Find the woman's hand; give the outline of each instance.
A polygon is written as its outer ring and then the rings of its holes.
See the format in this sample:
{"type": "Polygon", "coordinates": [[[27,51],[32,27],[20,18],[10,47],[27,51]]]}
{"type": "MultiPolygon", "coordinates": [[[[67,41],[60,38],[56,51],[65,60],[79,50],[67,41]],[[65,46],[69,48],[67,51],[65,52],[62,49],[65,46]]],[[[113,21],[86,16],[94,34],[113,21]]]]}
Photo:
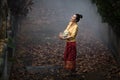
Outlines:
{"type": "Polygon", "coordinates": [[[59,33],[59,38],[63,40],[64,40],[63,35],[62,37],[62,32],[59,33]]]}

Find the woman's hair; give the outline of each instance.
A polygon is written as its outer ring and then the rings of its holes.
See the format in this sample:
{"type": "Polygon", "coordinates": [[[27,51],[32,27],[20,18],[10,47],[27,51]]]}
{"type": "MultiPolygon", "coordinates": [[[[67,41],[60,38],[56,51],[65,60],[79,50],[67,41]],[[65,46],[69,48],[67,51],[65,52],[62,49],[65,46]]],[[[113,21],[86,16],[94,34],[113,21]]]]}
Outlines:
{"type": "Polygon", "coordinates": [[[80,18],[82,18],[84,17],[80,14],[75,14],[76,16],[76,22],[79,22],[80,18]]]}

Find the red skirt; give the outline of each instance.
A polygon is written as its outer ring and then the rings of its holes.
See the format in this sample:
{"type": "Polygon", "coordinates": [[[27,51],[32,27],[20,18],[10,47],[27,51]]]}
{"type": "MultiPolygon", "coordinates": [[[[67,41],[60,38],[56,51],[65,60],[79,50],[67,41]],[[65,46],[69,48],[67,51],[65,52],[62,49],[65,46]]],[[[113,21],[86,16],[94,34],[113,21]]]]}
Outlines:
{"type": "Polygon", "coordinates": [[[76,59],[76,42],[67,42],[66,45],[64,55],[64,61],[75,61],[76,59]]]}
{"type": "Polygon", "coordinates": [[[64,53],[64,54],[65,67],[66,67],[70,69],[74,69],[76,64],[76,51],[77,53],[76,48],[76,42],[67,42],[66,45],[64,53]]]}

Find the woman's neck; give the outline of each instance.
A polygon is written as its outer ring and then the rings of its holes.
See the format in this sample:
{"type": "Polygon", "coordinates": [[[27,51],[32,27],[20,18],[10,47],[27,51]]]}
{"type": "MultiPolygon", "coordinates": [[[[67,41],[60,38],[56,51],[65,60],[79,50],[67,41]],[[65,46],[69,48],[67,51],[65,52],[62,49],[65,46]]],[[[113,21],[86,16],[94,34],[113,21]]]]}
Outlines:
{"type": "Polygon", "coordinates": [[[76,24],[78,23],[74,21],[71,21],[71,25],[76,24]]]}
{"type": "Polygon", "coordinates": [[[78,24],[74,21],[70,21],[69,26],[69,28],[76,24],[78,24]]]}

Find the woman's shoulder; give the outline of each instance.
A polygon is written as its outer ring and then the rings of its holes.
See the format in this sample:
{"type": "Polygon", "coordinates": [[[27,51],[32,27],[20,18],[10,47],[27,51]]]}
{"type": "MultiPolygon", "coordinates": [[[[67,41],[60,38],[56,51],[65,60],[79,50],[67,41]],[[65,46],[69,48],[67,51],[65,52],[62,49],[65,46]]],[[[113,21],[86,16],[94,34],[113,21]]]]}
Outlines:
{"type": "Polygon", "coordinates": [[[78,28],[78,24],[76,22],[74,25],[75,28],[78,28]]]}

